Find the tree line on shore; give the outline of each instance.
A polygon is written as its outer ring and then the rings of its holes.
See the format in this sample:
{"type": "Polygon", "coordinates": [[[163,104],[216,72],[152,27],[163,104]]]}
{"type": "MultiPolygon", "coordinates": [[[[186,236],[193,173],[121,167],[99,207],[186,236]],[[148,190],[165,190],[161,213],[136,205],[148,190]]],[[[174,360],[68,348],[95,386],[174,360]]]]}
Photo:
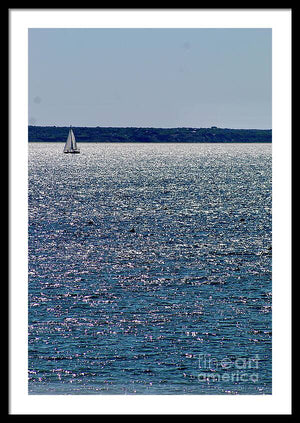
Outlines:
{"type": "MultiPolygon", "coordinates": [[[[210,143],[263,143],[272,142],[272,129],[241,129],[219,128],[214,126],[209,128],[167,128],[123,127],[96,127],[72,127],[76,137],[77,142],[153,142],[157,143],[161,142],[210,143]]],[[[70,127],[46,126],[38,126],[30,125],[28,128],[28,142],[65,142],[70,127]]]]}

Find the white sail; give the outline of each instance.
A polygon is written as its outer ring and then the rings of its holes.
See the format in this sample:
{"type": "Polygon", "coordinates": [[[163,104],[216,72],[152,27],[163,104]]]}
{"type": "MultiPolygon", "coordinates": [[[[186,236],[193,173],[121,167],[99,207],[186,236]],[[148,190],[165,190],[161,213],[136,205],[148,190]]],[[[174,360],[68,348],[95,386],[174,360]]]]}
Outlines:
{"type": "Polygon", "coordinates": [[[77,145],[76,141],[75,136],[72,129],[70,129],[71,135],[72,149],[75,150],[77,149],[77,145]]]}
{"type": "Polygon", "coordinates": [[[73,149],[72,144],[72,133],[71,135],[72,130],[70,128],[67,140],[64,148],[64,152],[68,152],[72,150],[73,149]]]}
{"type": "Polygon", "coordinates": [[[64,148],[64,152],[67,153],[79,153],[79,150],[78,150],[76,141],[75,136],[73,132],[72,128],[70,128],[67,140],[64,148]]]}

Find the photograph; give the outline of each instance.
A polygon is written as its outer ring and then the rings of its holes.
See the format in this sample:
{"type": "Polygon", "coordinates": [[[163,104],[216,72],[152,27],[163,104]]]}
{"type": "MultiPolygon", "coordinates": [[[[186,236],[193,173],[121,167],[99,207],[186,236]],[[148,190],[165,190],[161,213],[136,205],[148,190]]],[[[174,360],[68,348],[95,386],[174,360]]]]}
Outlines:
{"type": "Polygon", "coordinates": [[[29,77],[28,262],[29,351],[28,388],[31,394],[269,394],[272,390],[272,212],[271,167],[272,115],[272,31],[267,29],[52,29],[29,29],[29,77]]]}
{"type": "Polygon", "coordinates": [[[291,9],[260,10],[152,9],[11,9],[9,18],[10,126],[10,322],[9,409],[12,414],[262,414],[289,414],[291,407],[291,177],[291,9]]]}

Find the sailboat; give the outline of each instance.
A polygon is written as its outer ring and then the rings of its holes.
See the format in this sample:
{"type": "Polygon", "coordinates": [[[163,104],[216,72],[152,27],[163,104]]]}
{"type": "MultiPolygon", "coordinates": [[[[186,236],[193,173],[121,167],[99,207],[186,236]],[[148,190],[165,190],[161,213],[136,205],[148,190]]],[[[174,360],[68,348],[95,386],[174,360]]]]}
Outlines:
{"type": "Polygon", "coordinates": [[[70,127],[68,136],[64,149],[64,153],[80,153],[80,151],[77,147],[77,145],[74,133],[71,126],[70,127]]]}

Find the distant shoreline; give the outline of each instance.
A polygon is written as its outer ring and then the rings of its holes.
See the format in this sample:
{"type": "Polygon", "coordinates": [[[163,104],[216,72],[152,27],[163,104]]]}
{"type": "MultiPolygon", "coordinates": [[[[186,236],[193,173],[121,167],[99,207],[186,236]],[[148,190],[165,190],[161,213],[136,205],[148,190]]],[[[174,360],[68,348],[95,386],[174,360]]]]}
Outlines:
{"type": "MultiPolygon", "coordinates": [[[[78,143],[83,143],[87,142],[96,143],[192,143],[272,143],[272,129],[241,129],[219,128],[214,126],[209,128],[189,128],[185,127],[175,128],[157,128],[135,127],[80,127],[72,126],[78,143]]],[[[68,134],[69,127],[47,126],[36,126],[30,125],[28,128],[28,142],[65,142],[68,134]]]]}

